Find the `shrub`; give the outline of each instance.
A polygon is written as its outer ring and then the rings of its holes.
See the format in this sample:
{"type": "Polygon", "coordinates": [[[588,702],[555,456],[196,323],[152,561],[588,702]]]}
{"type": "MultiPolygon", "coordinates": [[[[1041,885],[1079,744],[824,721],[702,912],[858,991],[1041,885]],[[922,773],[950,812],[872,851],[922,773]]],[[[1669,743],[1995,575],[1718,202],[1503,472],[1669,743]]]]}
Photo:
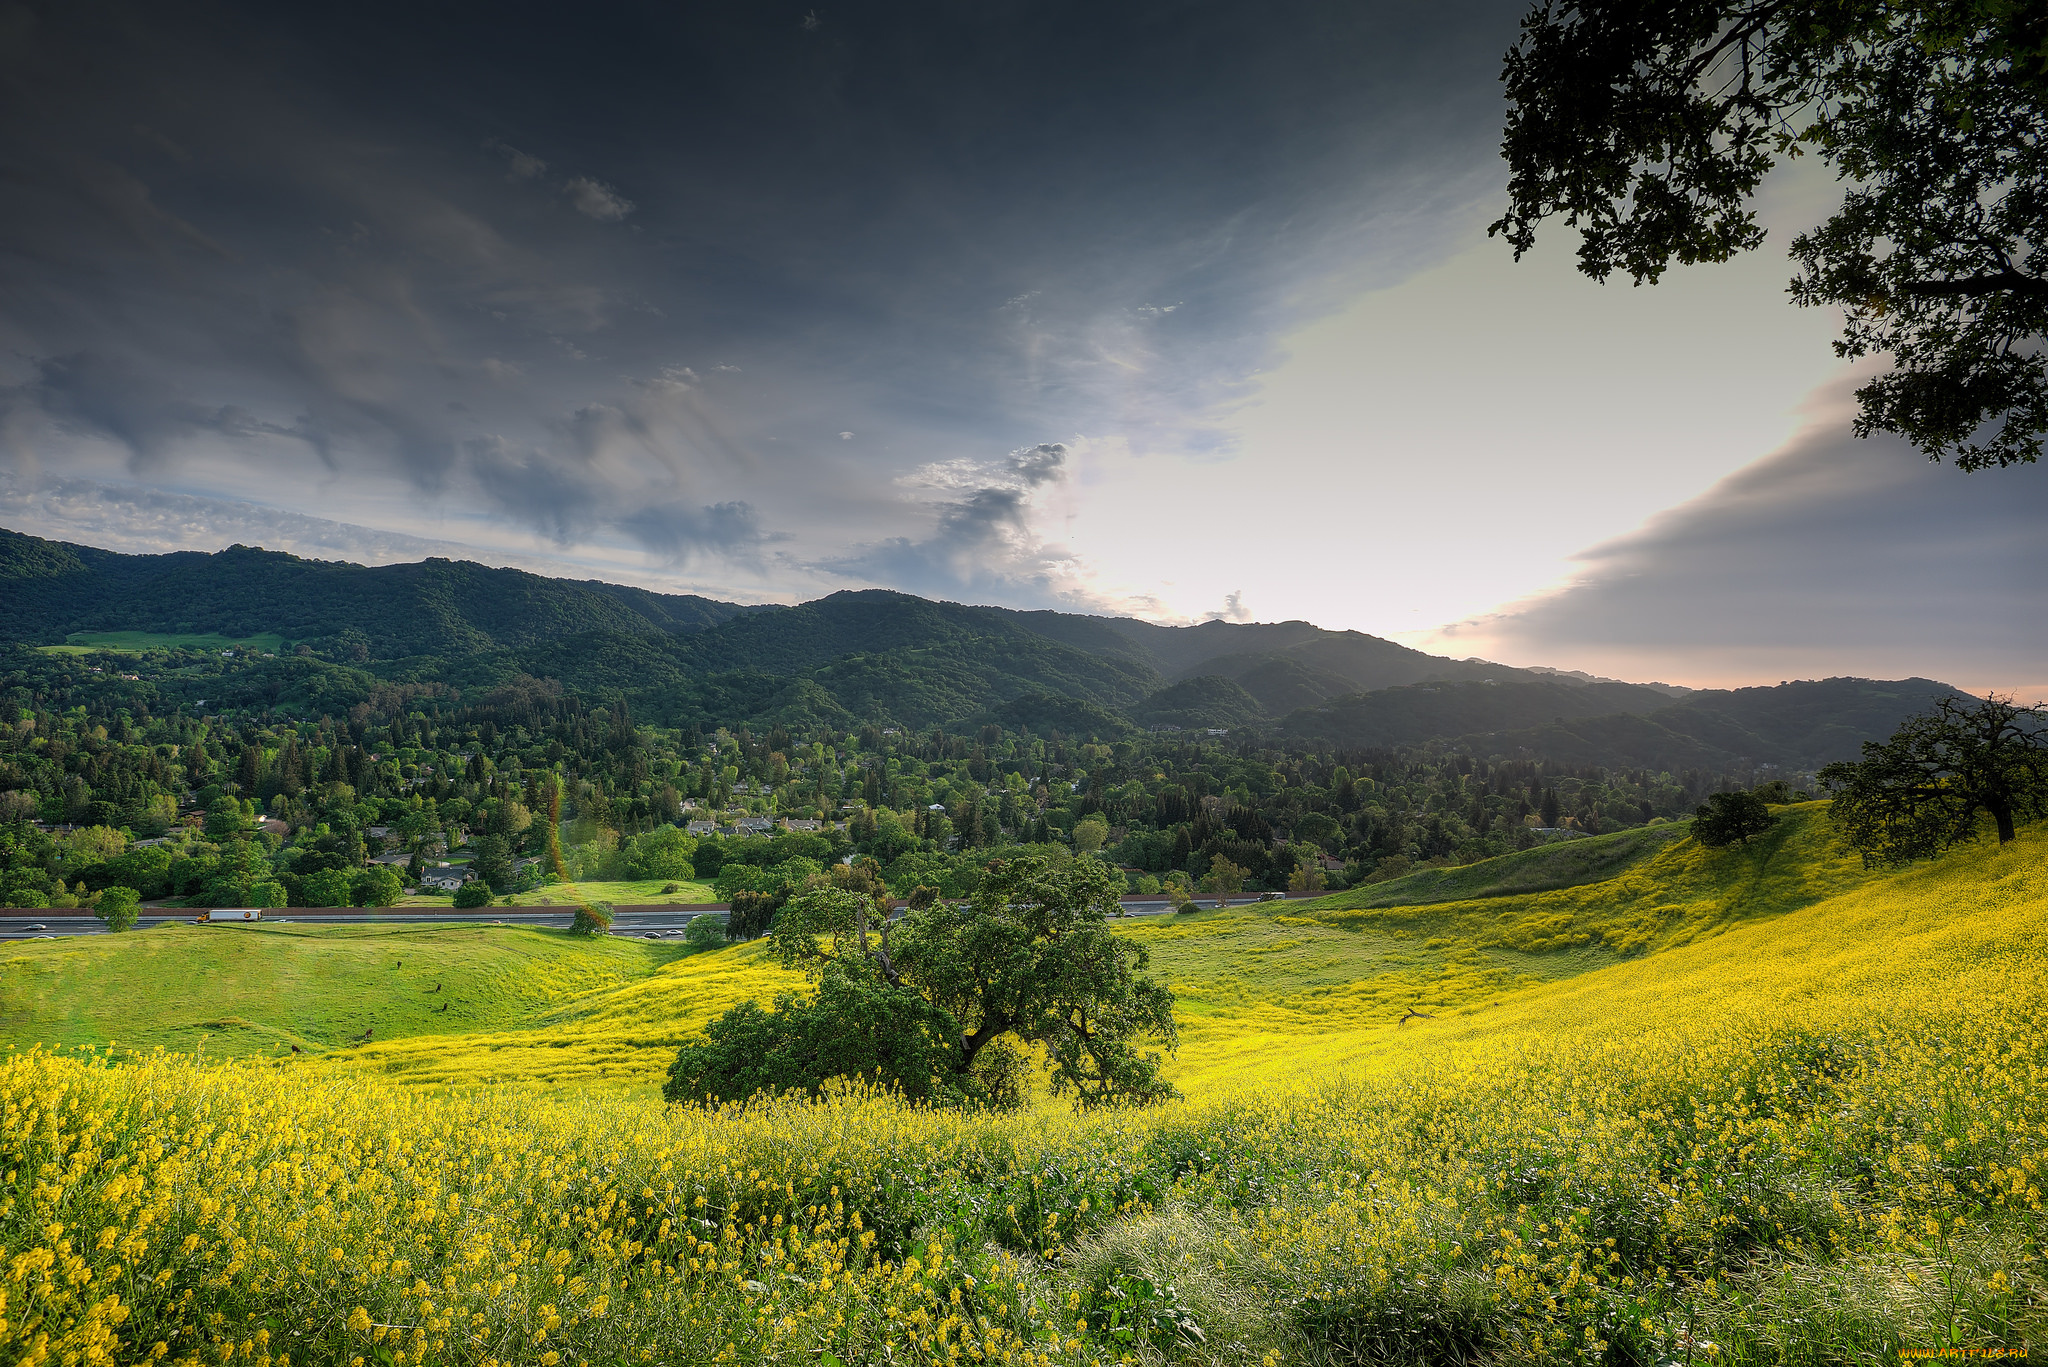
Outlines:
{"type": "Polygon", "coordinates": [[[692,860],[698,842],[675,825],[663,825],[634,838],[628,853],[628,873],[635,879],[667,879],[690,880],[697,876],[692,860]]]}
{"type": "Polygon", "coordinates": [[[96,906],[97,914],[110,931],[119,932],[132,928],[137,923],[140,894],[134,889],[121,886],[104,888],[98,895],[96,906]]]}
{"type": "Polygon", "coordinates": [[[878,983],[843,978],[826,981],[810,1000],[779,996],[771,1013],[748,1001],[708,1023],[704,1039],[684,1044],[670,1070],[662,1093],[668,1101],[738,1102],[758,1093],[820,1095],[826,1078],[857,1077],[884,1085],[915,1101],[958,1100],[952,1076],[954,1021],[918,994],[892,990],[878,983]]]}
{"type": "Polygon", "coordinates": [[[379,865],[365,870],[354,879],[352,889],[355,905],[366,907],[386,907],[394,905],[402,898],[404,890],[403,882],[397,873],[387,866],[379,865]]]}
{"type": "Polygon", "coordinates": [[[722,932],[729,940],[752,940],[766,934],[772,925],[774,916],[787,899],[785,892],[779,889],[774,892],[740,891],[729,900],[730,910],[722,932]]]}
{"type": "Polygon", "coordinates": [[[455,907],[463,909],[473,909],[487,906],[491,903],[493,894],[489,885],[481,880],[471,880],[461,885],[455,892],[453,903],[455,907]]]}
{"type": "Polygon", "coordinates": [[[724,943],[726,937],[724,924],[720,918],[707,914],[694,917],[685,930],[685,943],[693,949],[709,949],[718,947],[724,943]]]}
{"type": "Polygon", "coordinates": [[[354,882],[346,871],[338,869],[322,869],[305,877],[300,888],[303,905],[313,907],[344,907],[353,905],[354,882]]]}

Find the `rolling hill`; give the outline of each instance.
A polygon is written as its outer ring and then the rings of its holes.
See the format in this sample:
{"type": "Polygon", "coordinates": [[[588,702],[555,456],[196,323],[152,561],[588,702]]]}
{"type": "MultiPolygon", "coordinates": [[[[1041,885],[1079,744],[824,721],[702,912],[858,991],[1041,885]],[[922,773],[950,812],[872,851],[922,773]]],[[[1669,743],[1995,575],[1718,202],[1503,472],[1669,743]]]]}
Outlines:
{"type": "Polygon", "coordinates": [[[1820,808],[1799,807],[1768,840],[1714,852],[1683,838],[1615,847],[1593,867],[1533,869],[1519,855],[1472,868],[1446,899],[1379,905],[1393,885],[1310,904],[1200,913],[1129,925],[1179,994],[1181,1103],[1088,1113],[1047,1098],[1019,1114],[948,1113],[849,1086],[815,1103],[760,1098],[745,1107],[662,1106],[651,1089],[675,1043],[718,1009],[790,982],[750,945],[668,960],[641,948],[476,926],[278,933],[173,927],[102,942],[13,945],[0,963],[0,1031],[22,1048],[0,1055],[0,1249],[8,1360],[129,1360],[288,1353],[294,1362],[417,1361],[510,1362],[874,1361],[1029,1360],[1042,1363],[1356,1361],[1882,1362],[1927,1350],[2011,1356],[2048,1334],[2048,1285],[2041,1276],[2048,1030],[2038,984],[2048,965],[2048,844],[2041,829],[1899,873],[1872,873],[1830,851],[1820,808]],[[193,1019],[203,988],[133,991],[142,963],[205,974],[239,1016],[193,1019]],[[345,981],[357,1003],[286,1001],[307,971],[345,981]],[[480,1014],[438,1034],[424,1003],[439,986],[480,1014]],[[36,1044],[104,1041],[176,1043],[175,1053],[57,1052],[36,1044]],[[127,995],[133,1016],[66,1014],[63,996],[127,995]]]}
{"type": "Polygon", "coordinates": [[[1658,687],[1615,683],[1507,682],[1495,684],[1424,684],[1341,697],[1291,713],[1279,722],[1281,734],[1347,746],[1401,746],[1440,740],[1479,756],[1543,758],[1572,764],[1637,767],[1666,771],[1776,767],[1800,772],[1859,756],[1861,742],[1889,734],[1903,721],[1957,690],[1926,678],[1889,681],[1838,678],[1735,690],[1697,690],[1676,701],[1658,687]]]}
{"type": "Polygon", "coordinates": [[[276,635],[341,659],[395,659],[407,656],[464,654],[499,646],[531,645],[592,629],[627,634],[689,634],[756,610],[691,595],[665,595],[597,581],[568,581],[442,559],[375,567],[316,561],[239,545],[217,553],[130,555],[46,540],[0,528],[0,639],[33,644],[58,644],[74,633],[139,631],[165,634],[276,635]]]}
{"type": "Polygon", "coordinates": [[[1668,770],[1773,765],[1790,770],[1810,770],[1834,761],[1858,759],[1861,742],[1889,734],[1908,716],[1924,712],[1935,702],[1956,692],[1950,685],[1920,678],[1892,681],[1838,678],[1732,690],[1703,690],[1656,710],[1599,716],[1563,717],[1521,730],[1460,737],[1458,743],[1478,753],[1505,754],[1527,752],[1569,763],[1617,764],[1668,770]]]}
{"type": "MultiPolygon", "coordinates": [[[[794,989],[802,980],[774,967],[761,942],[692,956],[673,944],[611,938],[585,946],[558,932],[489,925],[484,911],[475,925],[270,925],[225,930],[172,923],[137,935],[31,944],[0,963],[0,1039],[18,1046],[125,1042],[230,1055],[271,1054],[288,1045],[418,1082],[451,1083],[498,1079],[652,1084],[679,1042],[736,1001],[794,989]]],[[[1833,846],[1822,803],[1782,809],[1781,824],[1749,846],[1713,852],[1686,838],[1685,823],[1620,832],[1449,869],[1431,869],[1309,903],[1245,907],[1130,922],[1125,932],[1145,945],[1182,1000],[1187,1033],[1176,1076],[1223,1081],[1244,1029],[1365,1032],[1361,1040],[1392,1025],[1407,1005],[1450,1010],[1534,983],[1559,980],[1796,910],[1883,878],[1833,846]]]]}
{"type": "Polygon", "coordinates": [[[1948,689],[1925,679],[1882,683],[1852,680],[1697,693],[1435,656],[1360,633],[1327,631],[1304,622],[1166,627],[1129,619],[958,605],[885,590],[849,590],[793,607],[754,607],[437,559],[368,569],[237,546],[216,554],[127,555],[0,531],[0,648],[88,651],[181,644],[209,650],[237,642],[282,654],[223,674],[152,677],[157,699],[229,709],[273,706],[342,712],[390,683],[480,693],[548,680],[593,699],[624,697],[642,718],[669,723],[973,728],[988,722],[1112,738],[1143,727],[1246,731],[1353,749],[1452,741],[1478,754],[1534,755],[1571,763],[1714,769],[1770,764],[1797,769],[1848,756],[1948,689]]]}

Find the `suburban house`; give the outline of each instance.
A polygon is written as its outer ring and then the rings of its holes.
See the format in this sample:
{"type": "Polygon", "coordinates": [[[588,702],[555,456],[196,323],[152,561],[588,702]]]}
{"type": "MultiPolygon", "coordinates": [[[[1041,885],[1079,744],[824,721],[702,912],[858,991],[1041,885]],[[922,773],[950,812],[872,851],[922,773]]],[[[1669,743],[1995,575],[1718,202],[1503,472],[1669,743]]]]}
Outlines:
{"type": "Polygon", "coordinates": [[[421,885],[445,891],[453,891],[460,888],[471,877],[468,866],[448,865],[436,865],[425,870],[421,878],[421,885]]]}

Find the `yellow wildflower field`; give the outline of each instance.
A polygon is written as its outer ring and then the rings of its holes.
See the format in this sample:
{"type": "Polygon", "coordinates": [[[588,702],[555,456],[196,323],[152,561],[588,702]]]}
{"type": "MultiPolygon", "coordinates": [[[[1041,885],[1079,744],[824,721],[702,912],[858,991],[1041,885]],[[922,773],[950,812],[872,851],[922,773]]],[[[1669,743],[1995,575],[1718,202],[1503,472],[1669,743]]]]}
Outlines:
{"type": "Polygon", "coordinates": [[[1047,1105],[1013,1116],[920,1111],[851,1088],[816,1104],[767,1103],[715,1112],[662,1106],[644,1084],[681,1035],[729,1003],[788,981],[746,947],[652,964],[625,982],[594,982],[514,1029],[428,1034],[288,1060],[26,1048],[0,1060],[0,1361],[300,1364],[1386,1362],[1605,1363],[1891,1362],[1910,1349],[2048,1347],[2048,1011],[2048,832],[1881,876],[1829,855],[1817,822],[1794,820],[1773,848],[1716,852],[1675,841],[1606,883],[1484,900],[1377,909],[1361,898],[1133,925],[1189,1005],[1175,1076],[1188,1099],[1148,1110],[1079,1115],[1047,1105]]]}

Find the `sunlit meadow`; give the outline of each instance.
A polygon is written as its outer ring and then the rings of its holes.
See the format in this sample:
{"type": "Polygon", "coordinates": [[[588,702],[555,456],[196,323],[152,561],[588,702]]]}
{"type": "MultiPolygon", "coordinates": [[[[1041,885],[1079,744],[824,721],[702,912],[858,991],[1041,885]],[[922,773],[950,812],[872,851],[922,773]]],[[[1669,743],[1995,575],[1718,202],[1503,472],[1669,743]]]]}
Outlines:
{"type": "MultiPolygon", "coordinates": [[[[252,1024],[246,1058],[216,1063],[195,1052],[19,1048],[0,1063],[0,1358],[27,1363],[596,1363],[1891,1362],[1905,1349],[2048,1343],[2042,1190],[2048,1186],[2048,866],[2042,833],[1892,876],[1828,855],[1811,810],[1765,846],[1713,853],[1681,840],[1601,884],[1478,901],[1387,907],[1357,893],[1282,914],[1224,912],[1135,926],[1187,1003],[1188,1036],[1174,1073],[1188,1099],[1155,1110],[1078,1116],[1049,1104],[1011,1117],[922,1112],[862,1093],[715,1112],[663,1107],[647,1085],[678,1040],[731,1001],[787,982],[747,948],[600,971],[551,1004],[520,1004],[468,1031],[269,1057],[282,1043],[252,1024]]],[[[15,965],[84,951],[38,944],[15,965]]]]}

